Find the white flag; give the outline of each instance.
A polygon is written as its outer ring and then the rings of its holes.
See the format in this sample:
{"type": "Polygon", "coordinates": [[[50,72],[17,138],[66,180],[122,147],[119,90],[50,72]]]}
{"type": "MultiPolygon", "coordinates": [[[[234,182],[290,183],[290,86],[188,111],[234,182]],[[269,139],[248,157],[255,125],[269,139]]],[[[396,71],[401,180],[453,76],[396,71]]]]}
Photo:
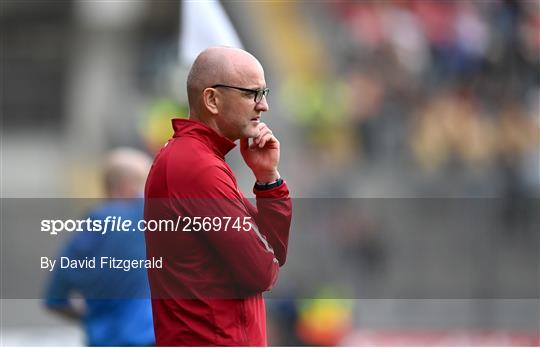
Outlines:
{"type": "Polygon", "coordinates": [[[183,6],[181,10],[182,14],[181,26],[180,49],[180,59],[182,64],[191,65],[199,53],[206,48],[210,46],[219,45],[243,48],[240,40],[230,20],[221,5],[218,1],[200,1],[186,1],[182,2],[183,6]]]}

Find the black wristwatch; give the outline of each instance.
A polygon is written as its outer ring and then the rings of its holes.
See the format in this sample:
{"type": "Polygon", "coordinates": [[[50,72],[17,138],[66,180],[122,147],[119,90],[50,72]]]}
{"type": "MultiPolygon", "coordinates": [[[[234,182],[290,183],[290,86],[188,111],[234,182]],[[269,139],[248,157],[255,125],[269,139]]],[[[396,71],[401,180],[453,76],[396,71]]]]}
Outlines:
{"type": "Polygon", "coordinates": [[[278,178],[278,179],[272,182],[266,183],[255,182],[255,188],[258,190],[268,190],[279,186],[283,183],[283,179],[282,178],[278,178]]]}

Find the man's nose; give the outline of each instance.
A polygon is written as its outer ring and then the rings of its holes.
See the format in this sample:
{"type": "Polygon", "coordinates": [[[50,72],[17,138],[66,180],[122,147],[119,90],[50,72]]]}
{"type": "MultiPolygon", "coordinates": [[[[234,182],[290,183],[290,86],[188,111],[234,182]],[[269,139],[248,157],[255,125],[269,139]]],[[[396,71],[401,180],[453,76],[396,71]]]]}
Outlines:
{"type": "Polygon", "coordinates": [[[266,99],[266,95],[265,97],[264,95],[260,102],[256,104],[255,109],[258,111],[265,112],[269,110],[269,107],[266,99]]]}

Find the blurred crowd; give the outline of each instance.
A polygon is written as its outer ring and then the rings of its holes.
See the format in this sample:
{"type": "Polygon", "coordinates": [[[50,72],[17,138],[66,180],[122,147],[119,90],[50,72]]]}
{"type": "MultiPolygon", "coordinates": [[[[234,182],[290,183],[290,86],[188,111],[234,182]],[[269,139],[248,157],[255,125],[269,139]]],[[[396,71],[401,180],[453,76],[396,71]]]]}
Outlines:
{"type": "Polygon", "coordinates": [[[496,177],[495,187],[489,192],[504,195],[507,190],[518,190],[532,195],[540,193],[540,4],[536,1],[396,1],[324,2],[319,9],[326,25],[319,24],[320,35],[327,40],[329,65],[333,63],[333,71],[322,73],[317,77],[292,77],[287,80],[283,94],[295,120],[305,129],[307,138],[316,151],[327,153],[328,165],[344,168],[344,163],[370,164],[387,163],[399,170],[447,178],[454,171],[471,172],[475,175],[496,177]]]}

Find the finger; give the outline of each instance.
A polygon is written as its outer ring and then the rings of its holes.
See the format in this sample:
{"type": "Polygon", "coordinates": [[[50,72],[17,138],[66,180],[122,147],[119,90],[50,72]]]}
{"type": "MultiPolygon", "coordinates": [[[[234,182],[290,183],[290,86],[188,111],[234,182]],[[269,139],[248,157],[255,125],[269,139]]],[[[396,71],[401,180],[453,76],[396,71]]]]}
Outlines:
{"type": "Polygon", "coordinates": [[[263,138],[262,139],[256,138],[257,139],[253,139],[253,141],[249,146],[249,147],[251,150],[256,149],[261,147],[261,142],[263,138]]]}
{"type": "Polygon", "coordinates": [[[249,145],[249,149],[256,149],[258,146],[261,140],[258,136],[257,138],[253,138],[252,142],[249,145]]]}
{"type": "Polygon", "coordinates": [[[258,144],[261,140],[264,137],[269,134],[269,135],[273,135],[272,131],[267,127],[265,129],[260,132],[259,137],[256,138],[255,141],[258,144]]]}
{"type": "Polygon", "coordinates": [[[256,140],[258,143],[260,140],[266,133],[269,129],[267,125],[263,123],[261,123],[258,128],[259,131],[258,136],[253,140],[256,140]]]}
{"type": "Polygon", "coordinates": [[[268,128],[266,124],[267,123],[261,122],[260,122],[258,126],[258,127],[261,132],[264,128],[268,128]]]}
{"type": "Polygon", "coordinates": [[[271,134],[268,134],[262,138],[261,142],[258,143],[259,148],[263,148],[267,143],[270,143],[276,140],[274,136],[270,133],[271,134]]]}

